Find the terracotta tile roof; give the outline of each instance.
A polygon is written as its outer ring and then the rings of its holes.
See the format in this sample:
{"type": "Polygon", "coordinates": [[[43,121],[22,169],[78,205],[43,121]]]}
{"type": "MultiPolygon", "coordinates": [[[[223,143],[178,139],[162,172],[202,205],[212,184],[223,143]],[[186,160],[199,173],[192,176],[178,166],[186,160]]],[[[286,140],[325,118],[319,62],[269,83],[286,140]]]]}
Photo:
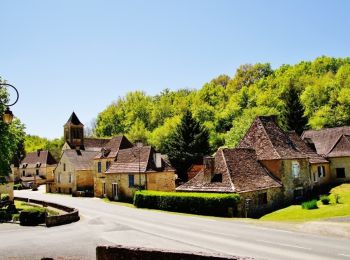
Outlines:
{"type": "Polygon", "coordinates": [[[261,160],[288,159],[309,158],[311,162],[327,162],[311,149],[309,149],[297,134],[284,132],[277,124],[275,116],[260,116],[256,118],[244,137],[237,146],[240,148],[251,148],[255,149],[258,159],[261,160]]]}
{"type": "Polygon", "coordinates": [[[91,151],[77,150],[65,150],[62,156],[65,155],[73,166],[74,166],[75,170],[88,170],[92,169],[92,161],[98,152],[91,151]]]}
{"type": "Polygon", "coordinates": [[[196,176],[199,172],[203,171],[203,163],[201,164],[195,164],[191,165],[191,167],[187,170],[187,174],[188,180],[189,180],[196,176]]]}
{"type": "Polygon", "coordinates": [[[135,173],[139,172],[145,173],[143,172],[166,171],[172,171],[174,170],[162,157],[161,162],[161,168],[156,168],[154,160],[154,156],[155,152],[151,146],[145,146],[141,148],[136,148],[136,147],[124,149],[120,149],[115,160],[111,165],[106,172],[106,174],[119,173],[135,173]]]}
{"type": "Polygon", "coordinates": [[[65,126],[68,125],[83,125],[80,121],[75,113],[76,112],[73,112],[68,120],[65,125],[65,126]]]}
{"type": "Polygon", "coordinates": [[[345,126],[343,127],[327,128],[319,130],[310,130],[306,131],[302,134],[302,138],[303,140],[307,140],[314,145],[316,150],[318,154],[327,156],[328,158],[328,154],[330,154],[332,150],[340,139],[342,135],[350,135],[350,126],[345,126]]]}
{"type": "Polygon", "coordinates": [[[215,174],[222,174],[222,182],[208,182],[204,174],[204,170],[199,173],[192,179],[177,188],[176,191],[189,191],[212,192],[237,192],[237,193],[271,188],[276,187],[282,187],[281,183],[276,179],[259,163],[254,150],[247,148],[240,148],[230,149],[224,148],[226,149],[219,149],[215,156],[215,174]]]}
{"type": "Polygon", "coordinates": [[[51,166],[57,164],[56,160],[53,157],[49,151],[45,150],[46,151],[39,151],[27,153],[25,158],[24,158],[20,164],[20,168],[31,168],[42,167],[51,166]]]}
{"type": "Polygon", "coordinates": [[[309,157],[309,161],[311,164],[328,163],[330,162],[320,155],[317,154],[309,145],[305,143],[295,131],[287,133],[297,149],[307,156],[308,159],[309,157]]]}
{"type": "Polygon", "coordinates": [[[114,138],[110,139],[108,143],[106,143],[104,147],[100,149],[100,152],[96,155],[95,159],[106,158],[114,158],[116,157],[119,150],[120,149],[130,148],[133,147],[132,143],[123,135],[119,135],[121,136],[112,137],[114,138]]]}

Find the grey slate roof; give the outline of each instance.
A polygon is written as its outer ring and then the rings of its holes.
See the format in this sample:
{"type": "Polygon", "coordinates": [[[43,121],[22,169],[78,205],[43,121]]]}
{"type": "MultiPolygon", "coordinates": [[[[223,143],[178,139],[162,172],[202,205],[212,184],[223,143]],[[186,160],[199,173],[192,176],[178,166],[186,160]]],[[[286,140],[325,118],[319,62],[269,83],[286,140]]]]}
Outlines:
{"type": "Polygon", "coordinates": [[[98,152],[93,151],[89,151],[79,150],[80,151],[74,150],[65,150],[63,153],[63,155],[65,155],[73,166],[74,166],[75,170],[88,170],[92,169],[92,161],[98,152]]]}
{"type": "Polygon", "coordinates": [[[36,168],[43,167],[52,166],[57,164],[56,160],[55,160],[49,151],[45,150],[46,151],[38,151],[27,153],[25,158],[21,161],[20,166],[20,168],[36,168]]]}
{"type": "Polygon", "coordinates": [[[332,151],[343,136],[347,136],[350,135],[350,126],[342,126],[344,127],[326,128],[319,130],[311,130],[305,131],[302,135],[302,139],[305,140],[314,145],[316,150],[318,154],[330,157],[337,155],[338,156],[343,153],[350,153],[347,151],[345,151],[345,147],[341,148],[343,149],[342,153],[338,153],[341,151],[337,151],[338,154],[334,153],[331,153],[332,151]]]}

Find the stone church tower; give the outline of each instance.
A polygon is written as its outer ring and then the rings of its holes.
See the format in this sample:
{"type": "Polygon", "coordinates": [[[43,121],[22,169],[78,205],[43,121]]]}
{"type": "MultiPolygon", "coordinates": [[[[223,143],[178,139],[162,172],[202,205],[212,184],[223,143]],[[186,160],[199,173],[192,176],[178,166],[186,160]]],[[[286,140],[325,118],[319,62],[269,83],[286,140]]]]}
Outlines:
{"type": "Polygon", "coordinates": [[[83,150],[84,144],[84,126],[80,121],[74,112],[72,114],[64,126],[64,139],[65,141],[72,149],[77,148],[82,148],[83,150]]]}

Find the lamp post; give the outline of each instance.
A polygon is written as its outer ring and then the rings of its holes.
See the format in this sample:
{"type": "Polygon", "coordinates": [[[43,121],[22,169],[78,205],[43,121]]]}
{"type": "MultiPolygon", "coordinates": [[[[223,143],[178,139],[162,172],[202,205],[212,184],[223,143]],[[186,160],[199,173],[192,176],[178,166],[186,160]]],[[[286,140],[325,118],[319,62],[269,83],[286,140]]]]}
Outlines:
{"type": "Polygon", "coordinates": [[[12,106],[17,103],[17,102],[19,98],[19,93],[18,91],[13,85],[5,83],[0,83],[0,89],[4,87],[11,88],[15,91],[16,95],[16,98],[14,102],[9,104],[3,103],[0,102],[0,104],[4,104],[6,107],[6,109],[3,115],[2,114],[2,118],[4,122],[4,123],[9,124],[12,122],[13,118],[13,114],[9,107],[12,106]]]}

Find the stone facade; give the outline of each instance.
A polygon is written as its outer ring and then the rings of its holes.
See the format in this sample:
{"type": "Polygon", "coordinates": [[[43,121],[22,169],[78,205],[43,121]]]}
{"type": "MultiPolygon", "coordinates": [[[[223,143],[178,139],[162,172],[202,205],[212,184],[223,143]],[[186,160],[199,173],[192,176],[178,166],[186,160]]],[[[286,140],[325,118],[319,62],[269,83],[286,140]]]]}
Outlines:
{"type": "Polygon", "coordinates": [[[100,158],[98,159],[94,159],[93,164],[93,168],[94,188],[94,196],[97,197],[105,197],[106,193],[106,179],[105,181],[106,176],[105,171],[106,171],[108,167],[107,166],[111,164],[113,160],[112,158],[100,158]],[[99,167],[99,163],[100,165],[100,170],[99,167]]]}
{"type": "Polygon", "coordinates": [[[245,217],[243,216],[251,217],[255,217],[263,215],[272,211],[276,209],[280,208],[280,206],[284,204],[284,197],[283,192],[281,188],[270,188],[268,189],[258,190],[254,191],[242,192],[239,195],[241,196],[241,200],[237,208],[238,212],[238,216],[245,217]]]}
{"type": "Polygon", "coordinates": [[[105,182],[106,194],[107,197],[113,200],[128,200],[132,199],[135,191],[141,186],[148,190],[163,191],[175,191],[175,171],[169,171],[167,172],[160,172],[132,173],[110,173],[106,174],[105,182]],[[129,176],[132,176],[134,185],[129,187],[129,176]],[[112,184],[117,184],[117,193],[113,194],[114,189],[112,184]]]}
{"type": "Polygon", "coordinates": [[[329,158],[329,159],[331,163],[331,178],[332,182],[336,183],[349,182],[350,180],[350,157],[332,157],[334,158],[329,158]],[[341,172],[344,171],[344,179],[343,177],[341,172]],[[345,169],[343,170],[339,170],[340,169],[345,169]]]}

